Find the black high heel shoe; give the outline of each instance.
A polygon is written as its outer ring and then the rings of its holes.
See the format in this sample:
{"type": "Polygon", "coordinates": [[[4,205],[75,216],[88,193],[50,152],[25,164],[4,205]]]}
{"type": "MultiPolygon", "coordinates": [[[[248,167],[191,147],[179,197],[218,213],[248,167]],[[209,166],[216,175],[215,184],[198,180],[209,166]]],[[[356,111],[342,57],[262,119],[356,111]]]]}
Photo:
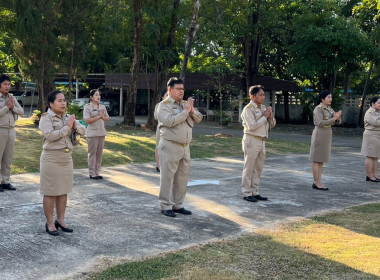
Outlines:
{"type": "Polygon", "coordinates": [[[315,184],[313,182],[312,187],[314,189],[325,191],[328,191],[329,189],[330,188],[324,187],[321,188],[319,187],[315,184]]]}
{"type": "Polygon", "coordinates": [[[66,227],[68,228],[63,227],[56,219],[55,221],[55,225],[57,229],[60,228],[65,232],[71,232],[69,233],[73,232],[73,229],[66,227]]]}
{"type": "Polygon", "coordinates": [[[49,229],[47,223],[45,224],[46,232],[49,234],[55,236],[59,236],[59,232],[57,230],[51,231],[49,229]]]}
{"type": "Polygon", "coordinates": [[[370,176],[366,176],[366,181],[375,182],[380,182],[380,180],[378,179],[373,180],[370,178],[368,177],[370,176]]]}

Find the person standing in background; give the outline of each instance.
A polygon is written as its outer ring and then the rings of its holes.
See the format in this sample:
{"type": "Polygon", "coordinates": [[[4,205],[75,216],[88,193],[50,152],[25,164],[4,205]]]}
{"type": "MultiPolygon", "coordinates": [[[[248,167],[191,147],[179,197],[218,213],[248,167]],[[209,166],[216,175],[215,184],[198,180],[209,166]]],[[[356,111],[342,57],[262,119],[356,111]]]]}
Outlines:
{"type": "MultiPolygon", "coordinates": [[[[160,138],[160,129],[159,125],[157,125],[156,132],[156,140],[155,157],[157,166],[156,167],[156,171],[159,172],[160,172],[159,155],[158,150],[158,146],[160,138]]],[[[154,113],[154,117],[158,122],[158,107],[159,103],[157,103],[155,107],[154,113]]],[[[168,91],[166,89],[165,92],[162,98],[162,100],[166,99],[168,95],[168,91]]]]}
{"type": "Polygon", "coordinates": [[[2,74],[0,77],[0,142],[0,158],[1,162],[0,175],[1,180],[0,191],[9,190],[15,191],[17,189],[10,184],[11,165],[12,163],[14,149],[16,138],[15,123],[19,116],[23,115],[24,111],[17,101],[17,99],[9,92],[11,88],[11,81],[9,76],[2,74]]]}
{"type": "Polygon", "coordinates": [[[328,91],[322,91],[319,96],[320,105],[316,106],[313,112],[313,119],[315,127],[312,134],[309,158],[313,163],[312,168],[313,177],[314,181],[312,185],[313,189],[326,191],[330,189],[322,186],[321,178],[323,169],[323,163],[330,161],[332,137],[332,126],[342,123],[341,122],[342,111],[341,110],[336,113],[334,111],[331,107],[332,99],[332,94],[328,91]]]}
{"type": "Polygon", "coordinates": [[[94,89],[90,91],[90,103],[85,105],[83,116],[84,120],[88,125],[87,132],[86,136],[88,145],[88,161],[89,175],[91,179],[104,179],[100,174],[101,165],[106,133],[105,122],[109,122],[110,118],[104,105],[99,103],[101,99],[100,91],[98,89],[94,89]]]}
{"type": "Polygon", "coordinates": [[[249,92],[250,96],[250,103],[245,106],[241,114],[242,122],[244,129],[244,135],[242,141],[242,147],[244,154],[244,166],[242,176],[242,187],[243,199],[250,202],[256,202],[259,200],[265,201],[269,198],[264,197],[259,194],[260,177],[264,166],[266,155],[265,141],[268,137],[269,130],[275,126],[276,121],[273,115],[272,107],[267,107],[264,105],[265,97],[264,87],[260,85],[250,86],[249,92]]]}
{"type": "Polygon", "coordinates": [[[378,174],[378,159],[380,155],[380,97],[373,97],[370,101],[370,108],[366,112],[364,118],[364,126],[365,130],[363,134],[363,138],[361,152],[362,155],[366,156],[365,165],[366,170],[367,174],[366,177],[366,181],[375,182],[380,182],[380,178],[378,174]]]}

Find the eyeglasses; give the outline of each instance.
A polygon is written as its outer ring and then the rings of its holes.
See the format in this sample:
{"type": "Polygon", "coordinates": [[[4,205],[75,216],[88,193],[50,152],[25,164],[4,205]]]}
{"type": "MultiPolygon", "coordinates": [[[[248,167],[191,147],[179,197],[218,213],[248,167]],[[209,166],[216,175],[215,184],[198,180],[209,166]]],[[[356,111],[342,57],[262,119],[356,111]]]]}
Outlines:
{"type": "Polygon", "coordinates": [[[184,91],[186,89],[182,88],[173,88],[173,89],[178,90],[182,91],[180,90],[184,91]]]}

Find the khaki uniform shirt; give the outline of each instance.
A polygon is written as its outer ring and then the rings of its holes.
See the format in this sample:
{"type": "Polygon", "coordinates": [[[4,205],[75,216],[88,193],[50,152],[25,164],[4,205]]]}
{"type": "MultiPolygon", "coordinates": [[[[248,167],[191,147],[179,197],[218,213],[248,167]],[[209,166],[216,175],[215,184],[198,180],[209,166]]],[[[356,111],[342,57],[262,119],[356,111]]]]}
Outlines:
{"type": "MultiPolygon", "coordinates": [[[[50,108],[48,111],[42,115],[39,123],[39,127],[42,132],[44,136],[44,140],[43,147],[44,150],[56,150],[63,149],[67,148],[71,150],[73,149],[73,145],[71,139],[72,134],[73,130],[66,125],[70,116],[70,115],[64,113],[61,118],[54,113],[50,108]]],[[[77,128],[76,132],[80,135],[84,135],[86,130],[85,127],[80,124],[79,121],[76,121],[77,128]]]]}
{"type": "MultiPolygon", "coordinates": [[[[99,119],[89,124],[88,125],[86,137],[90,137],[105,136],[106,134],[105,124],[103,119],[99,119]]],[[[102,109],[103,110],[105,111],[104,115],[105,117],[109,117],[106,108],[103,104],[99,104],[99,108],[94,108],[96,107],[92,104],[94,103],[85,104],[83,116],[84,120],[91,118],[97,117],[102,109]]]]}
{"type": "Polygon", "coordinates": [[[192,128],[194,125],[194,123],[201,123],[203,116],[195,107],[192,116],[182,107],[186,101],[181,100],[180,103],[176,102],[173,98],[169,96],[164,100],[160,102],[158,107],[157,114],[159,123],[160,131],[160,137],[167,140],[177,143],[182,144],[189,144],[192,139],[192,128]]]}
{"type": "Polygon", "coordinates": [[[379,131],[380,131],[380,112],[378,111],[377,111],[371,107],[366,111],[364,119],[364,126],[366,130],[379,131]]]}
{"type": "Polygon", "coordinates": [[[14,100],[14,107],[11,109],[8,108],[6,104],[7,100],[13,95],[9,94],[5,97],[4,95],[0,93],[0,128],[14,128],[15,126],[15,121],[17,120],[18,116],[18,115],[22,115],[24,114],[24,110],[23,109],[19,104],[16,98],[14,100]]]}
{"type": "Polygon", "coordinates": [[[273,119],[266,118],[263,114],[266,109],[265,105],[258,106],[252,99],[250,103],[245,106],[241,114],[242,122],[244,129],[244,134],[247,134],[264,138],[268,138],[268,131],[276,125],[276,121],[273,117],[273,119]]]}
{"type": "Polygon", "coordinates": [[[339,121],[335,121],[334,117],[335,111],[329,106],[325,106],[325,105],[321,103],[314,109],[313,116],[313,121],[315,126],[322,127],[329,127],[333,125],[340,124],[341,122],[341,118],[339,121]]]}

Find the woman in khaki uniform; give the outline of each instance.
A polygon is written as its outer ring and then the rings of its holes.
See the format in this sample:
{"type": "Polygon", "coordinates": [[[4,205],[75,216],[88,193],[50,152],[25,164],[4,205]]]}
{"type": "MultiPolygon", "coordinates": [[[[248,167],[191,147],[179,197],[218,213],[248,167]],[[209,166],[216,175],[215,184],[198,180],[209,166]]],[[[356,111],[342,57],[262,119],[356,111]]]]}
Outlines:
{"type": "Polygon", "coordinates": [[[83,116],[85,121],[88,125],[87,131],[88,155],[88,161],[89,175],[91,179],[104,179],[100,174],[101,165],[106,133],[105,126],[104,122],[108,122],[110,119],[105,106],[103,104],[99,104],[101,98],[99,89],[95,89],[90,91],[90,103],[85,106],[83,116]]]}
{"type": "Polygon", "coordinates": [[[367,111],[364,118],[364,124],[365,130],[363,134],[363,138],[361,152],[362,155],[366,156],[365,164],[366,172],[367,172],[366,181],[375,182],[380,182],[380,179],[378,173],[378,159],[380,156],[380,97],[373,97],[370,102],[371,106],[367,111]]]}
{"type": "Polygon", "coordinates": [[[64,96],[58,89],[50,93],[48,97],[49,107],[48,111],[41,116],[39,127],[44,136],[43,149],[40,160],[40,192],[44,195],[43,200],[44,211],[47,221],[45,225],[46,232],[54,236],[59,235],[57,229],[60,228],[66,232],[72,232],[73,230],[67,226],[64,219],[67,202],[67,193],[72,192],[73,180],[73,163],[71,154],[77,134],[81,135],[85,135],[85,128],[75,119],[75,115],[68,115],[65,113],[66,109],[66,101],[64,96]],[[56,208],[57,216],[57,220],[53,220],[54,208],[56,208]]]}
{"type": "Polygon", "coordinates": [[[341,122],[342,111],[335,113],[331,106],[332,100],[332,96],[329,91],[324,91],[320,93],[320,104],[314,109],[313,114],[313,119],[315,127],[312,134],[310,152],[309,159],[313,162],[312,167],[313,177],[314,181],[311,187],[318,190],[323,190],[327,191],[329,189],[327,187],[323,187],[321,180],[323,165],[324,162],[330,162],[331,147],[332,135],[332,131],[331,126],[342,123],[341,122]]]}

